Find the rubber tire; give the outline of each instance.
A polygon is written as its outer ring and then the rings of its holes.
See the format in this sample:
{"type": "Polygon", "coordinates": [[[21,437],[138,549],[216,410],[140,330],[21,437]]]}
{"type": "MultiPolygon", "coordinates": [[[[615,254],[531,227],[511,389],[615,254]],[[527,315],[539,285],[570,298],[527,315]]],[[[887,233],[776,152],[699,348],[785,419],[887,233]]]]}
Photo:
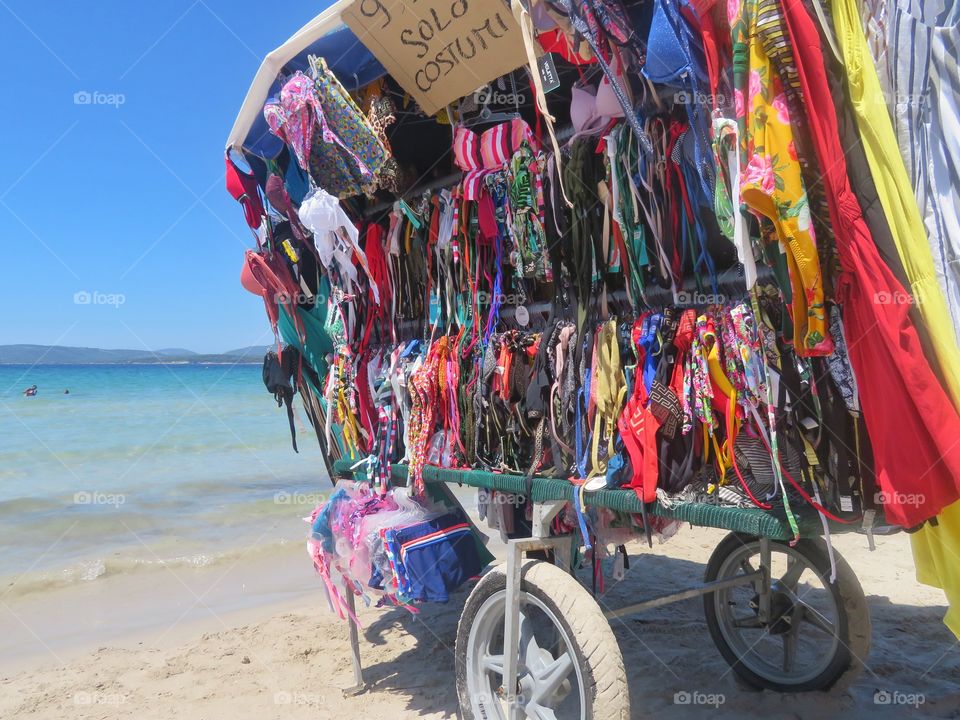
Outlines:
{"type": "MultiPolygon", "coordinates": [[[[521,592],[536,596],[559,620],[571,642],[583,677],[586,718],[600,720],[630,720],[630,705],[625,668],[620,648],[613,632],[599,605],[577,580],[553,564],[526,559],[521,566],[521,592]]],[[[492,569],[474,588],[466,602],[458,624],[455,652],[457,692],[463,720],[483,720],[473,715],[466,679],[466,655],[470,628],[481,606],[492,595],[506,588],[505,563],[492,569]]]]}
{"type": "MultiPolygon", "coordinates": [[[[831,565],[825,544],[820,538],[799,540],[793,549],[805,556],[832,594],[838,610],[839,646],[829,666],[816,677],[803,683],[787,684],[774,681],[758,674],[743,665],[722,634],[714,605],[714,593],[703,595],[704,610],[708,628],[715,645],[739,678],[751,687],[786,692],[844,690],[859,676],[871,645],[871,628],[869,610],[863,590],[854,572],[842,556],[834,549],[837,571],[837,580],[832,586],[829,582],[831,565]]],[[[730,533],[718,545],[711,556],[705,574],[705,582],[715,581],[725,558],[745,544],[758,541],[756,537],[738,533],[730,533]]],[[[772,543],[786,545],[782,542],[772,540],[772,543]]]]}

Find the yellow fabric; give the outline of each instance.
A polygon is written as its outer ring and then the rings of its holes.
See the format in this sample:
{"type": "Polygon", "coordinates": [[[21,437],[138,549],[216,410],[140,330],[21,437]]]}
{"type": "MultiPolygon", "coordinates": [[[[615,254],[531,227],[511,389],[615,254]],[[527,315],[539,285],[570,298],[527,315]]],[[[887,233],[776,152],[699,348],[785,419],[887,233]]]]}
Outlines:
{"type": "Polygon", "coordinates": [[[845,64],[852,102],[859,132],[881,203],[911,287],[911,292],[931,336],[939,366],[954,404],[960,411],[960,349],[957,345],[945,298],[936,277],[932,255],[910,180],[898,149],[897,139],[889,116],[874,63],[862,28],[856,0],[832,0],[832,17],[845,64]]]}
{"type": "Polygon", "coordinates": [[[924,584],[943,589],[950,606],[943,621],[960,640],[960,500],[943,510],[937,517],[938,526],[927,524],[911,536],[911,540],[918,581],[924,584]]]}
{"type": "Polygon", "coordinates": [[[744,203],[756,214],[770,220],[786,253],[792,292],[792,316],[794,328],[794,345],[798,355],[829,355],[833,350],[824,303],[824,287],[806,191],[803,183],[784,91],[779,77],[763,48],[757,26],[759,11],[757,0],[744,0],[732,27],[735,58],[746,55],[746,72],[736,73],[737,112],[746,114],[741,119],[744,166],[741,175],[741,196],[744,203]]]}
{"type": "Polygon", "coordinates": [[[596,416],[592,446],[592,468],[587,479],[606,473],[607,462],[615,453],[614,440],[618,418],[626,393],[625,377],[621,369],[615,320],[609,320],[602,325],[596,344],[595,356],[599,360],[596,364],[592,378],[596,409],[596,416]],[[599,444],[601,435],[607,436],[607,450],[606,459],[601,460],[599,456],[599,444]]]}

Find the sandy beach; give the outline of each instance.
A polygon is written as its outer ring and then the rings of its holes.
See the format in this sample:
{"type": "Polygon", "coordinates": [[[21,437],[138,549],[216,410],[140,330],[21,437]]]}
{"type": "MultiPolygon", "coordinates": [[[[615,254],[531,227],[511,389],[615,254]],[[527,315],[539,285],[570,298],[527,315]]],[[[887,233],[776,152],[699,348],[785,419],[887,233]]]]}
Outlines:
{"type": "MultiPolygon", "coordinates": [[[[340,690],[352,684],[347,626],[330,613],[301,548],[290,547],[281,557],[261,558],[215,571],[174,571],[152,579],[150,588],[130,577],[101,579],[96,590],[72,588],[72,615],[51,622],[48,608],[28,597],[4,603],[0,718],[311,718],[447,718],[457,716],[453,647],[463,592],[447,605],[424,606],[418,617],[403,610],[360,609],[362,654],[368,691],[348,698],[340,690]],[[126,627],[126,634],[111,631],[111,627],[126,627]]],[[[873,626],[873,648],[861,677],[847,692],[825,694],[787,695],[749,690],[738,683],[708,637],[699,600],[689,600],[613,623],[627,664],[634,717],[799,718],[841,717],[848,718],[956,717],[960,714],[960,647],[940,621],[946,605],[940,592],[914,582],[907,535],[877,538],[878,551],[870,553],[864,537],[852,534],[837,539],[835,544],[857,572],[870,604],[873,626]],[[711,694],[723,700],[713,708],[676,705],[673,694],[682,691],[711,694]],[[877,691],[916,697],[915,708],[875,703],[877,691]]],[[[701,577],[704,561],[724,533],[686,527],[670,541],[651,550],[633,544],[633,561],[624,582],[609,585],[601,601],[613,608],[644,596],[689,586],[701,577]]],[[[44,600],[65,608],[63,597],[44,600]]]]}

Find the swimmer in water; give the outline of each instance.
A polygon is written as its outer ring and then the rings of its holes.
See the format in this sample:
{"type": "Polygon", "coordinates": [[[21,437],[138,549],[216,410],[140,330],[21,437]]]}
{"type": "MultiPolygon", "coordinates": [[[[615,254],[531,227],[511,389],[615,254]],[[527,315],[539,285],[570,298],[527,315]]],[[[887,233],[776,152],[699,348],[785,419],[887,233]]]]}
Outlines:
{"type": "Polygon", "coordinates": [[[32,385],[32,386],[24,390],[23,393],[24,396],[31,397],[36,395],[38,391],[37,385],[32,385]]]}

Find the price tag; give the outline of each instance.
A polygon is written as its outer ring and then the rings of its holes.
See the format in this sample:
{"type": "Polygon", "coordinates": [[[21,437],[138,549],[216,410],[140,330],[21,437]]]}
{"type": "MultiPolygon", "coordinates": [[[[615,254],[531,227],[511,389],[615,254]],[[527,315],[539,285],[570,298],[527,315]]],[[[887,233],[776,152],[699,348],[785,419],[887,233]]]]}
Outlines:
{"type": "Polygon", "coordinates": [[[537,62],[544,93],[549,93],[559,88],[561,83],[554,62],[552,53],[546,53],[539,58],[537,62]]]}
{"type": "Polygon", "coordinates": [[[515,312],[515,319],[518,325],[522,327],[527,327],[529,323],[530,318],[528,309],[524,306],[521,305],[516,307],[515,312]]]}

